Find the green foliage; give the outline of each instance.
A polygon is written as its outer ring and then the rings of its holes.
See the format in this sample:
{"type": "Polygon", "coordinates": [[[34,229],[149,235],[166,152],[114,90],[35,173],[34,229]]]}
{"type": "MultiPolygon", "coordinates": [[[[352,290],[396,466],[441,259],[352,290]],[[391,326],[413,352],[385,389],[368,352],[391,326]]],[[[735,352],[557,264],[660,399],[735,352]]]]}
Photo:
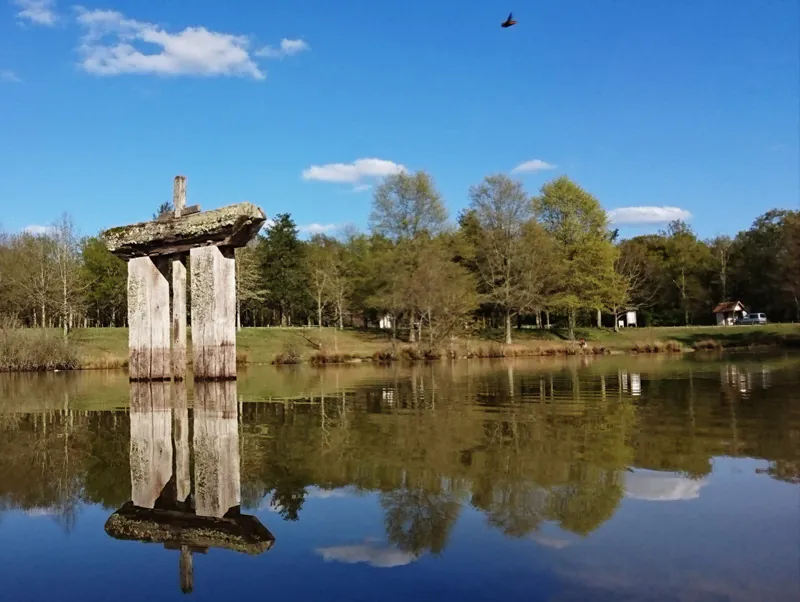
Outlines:
{"type": "Polygon", "coordinates": [[[267,230],[267,235],[259,239],[258,250],[263,287],[266,292],[266,305],[277,315],[279,324],[283,326],[292,324],[293,317],[308,307],[309,301],[307,286],[307,273],[305,267],[305,247],[298,237],[298,229],[289,214],[278,214],[274,222],[267,230]]]}
{"type": "Polygon", "coordinates": [[[439,193],[431,176],[422,170],[413,174],[403,172],[386,178],[374,193],[372,211],[370,215],[370,222],[373,232],[385,235],[393,240],[413,240],[424,233],[435,234],[441,231],[447,219],[447,213],[439,193]]]}
{"type": "MultiPolygon", "coordinates": [[[[707,241],[699,239],[688,224],[676,221],[663,232],[619,240],[619,231],[609,229],[607,215],[595,197],[565,176],[545,183],[533,199],[520,183],[502,174],[491,175],[469,189],[469,206],[460,214],[455,229],[448,226],[445,204],[430,175],[422,171],[389,176],[376,188],[372,203],[369,234],[347,228],[335,237],[318,235],[302,241],[292,216],[282,213],[248,246],[236,250],[237,322],[240,326],[295,326],[375,327],[387,314],[393,321],[391,336],[431,348],[476,331],[504,332],[507,345],[531,327],[565,329],[571,338],[579,324],[594,324],[598,310],[616,322],[628,309],[638,309],[640,326],[713,324],[713,307],[721,301],[741,300],[748,310],[766,312],[770,321],[800,320],[800,212],[775,209],[756,219],[749,230],[707,241]]],[[[110,254],[97,236],[79,240],[67,215],[41,233],[0,234],[0,315],[13,317],[25,326],[68,329],[80,326],[124,326],[126,321],[126,263],[110,254]]],[[[165,202],[158,212],[172,208],[165,202]]],[[[339,353],[337,338],[332,353],[339,353]]]]}
{"type": "Polygon", "coordinates": [[[125,262],[110,253],[103,242],[96,237],[91,237],[84,240],[81,248],[83,278],[87,285],[84,297],[87,315],[99,326],[119,326],[124,324],[124,320],[127,309],[127,268],[125,262]]]}
{"type": "Polygon", "coordinates": [[[614,264],[617,253],[608,230],[608,218],[597,199],[566,177],[561,177],[544,185],[534,203],[543,226],[553,239],[556,248],[553,269],[557,276],[559,285],[550,305],[566,312],[568,319],[568,336],[573,339],[577,313],[580,309],[596,309],[605,307],[615,284],[614,264]]]}

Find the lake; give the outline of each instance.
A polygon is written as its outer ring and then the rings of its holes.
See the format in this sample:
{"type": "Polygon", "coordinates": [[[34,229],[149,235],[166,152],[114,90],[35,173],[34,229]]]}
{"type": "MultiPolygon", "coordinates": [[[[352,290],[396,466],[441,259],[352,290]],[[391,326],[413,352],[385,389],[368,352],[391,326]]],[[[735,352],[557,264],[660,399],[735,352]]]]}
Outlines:
{"type": "Polygon", "coordinates": [[[800,589],[800,355],[719,355],[686,355],[444,362],[380,367],[368,364],[322,368],[249,366],[236,382],[209,384],[129,384],[125,371],[0,375],[0,594],[5,601],[99,601],[271,599],[387,601],[464,600],[714,600],[799,600],[800,589]]]}

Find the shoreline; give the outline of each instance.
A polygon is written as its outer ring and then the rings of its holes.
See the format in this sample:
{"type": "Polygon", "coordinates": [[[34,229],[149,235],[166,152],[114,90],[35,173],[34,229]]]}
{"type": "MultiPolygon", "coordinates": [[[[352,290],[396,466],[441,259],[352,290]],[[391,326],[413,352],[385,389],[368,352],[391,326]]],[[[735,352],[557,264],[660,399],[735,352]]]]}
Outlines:
{"type": "MultiPolygon", "coordinates": [[[[697,352],[738,352],[800,349],[800,325],[786,324],[767,327],[744,327],[722,330],[714,327],[662,328],[643,328],[633,332],[618,333],[594,329],[580,329],[577,334],[587,339],[585,343],[560,339],[558,332],[537,331],[517,334],[517,342],[508,345],[499,342],[489,332],[480,338],[458,339],[441,348],[432,349],[426,345],[387,340],[386,333],[360,330],[252,328],[241,331],[237,337],[237,366],[308,364],[318,366],[373,363],[378,364],[429,362],[449,360],[590,356],[680,355],[697,352]]],[[[128,368],[127,329],[81,329],[70,334],[68,356],[63,362],[56,358],[18,363],[13,367],[0,365],[0,373],[80,371],[122,369],[128,368]]],[[[24,335],[34,337],[49,336],[41,331],[28,331],[24,335]]],[[[188,367],[192,365],[190,353],[188,367]]]]}

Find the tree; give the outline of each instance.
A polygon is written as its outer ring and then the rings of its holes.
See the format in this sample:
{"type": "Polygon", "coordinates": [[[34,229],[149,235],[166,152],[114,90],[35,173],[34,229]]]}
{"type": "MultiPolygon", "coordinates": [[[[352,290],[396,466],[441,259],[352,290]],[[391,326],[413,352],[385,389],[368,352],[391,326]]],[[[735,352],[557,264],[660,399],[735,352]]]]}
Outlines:
{"type": "Polygon", "coordinates": [[[704,284],[708,280],[707,275],[711,261],[711,256],[708,247],[698,240],[691,228],[684,222],[679,219],[669,224],[666,234],[667,266],[669,277],[679,293],[679,305],[684,315],[684,325],[690,325],[690,316],[694,313],[698,306],[703,304],[710,305],[708,289],[704,284]]]}
{"type": "Polygon", "coordinates": [[[278,214],[273,224],[268,227],[266,236],[261,237],[257,247],[263,277],[262,288],[267,291],[266,298],[268,303],[278,314],[280,326],[292,325],[293,310],[299,310],[307,300],[307,273],[305,268],[304,247],[298,236],[298,231],[289,214],[278,214]]]}
{"type": "Polygon", "coordinates": [[[447,219],[447,213],[440,196],[430,175],[422,170],[412,174],[404,172],[387,177],[375,190],[370,218],[370,225],[373,232],[382,234],[395,241],[403,239],[414,240],[423,233],[435,234],[442,229],[447,219]]]}
{"type": "Polygon", "coordinates": [[[793,301],[795,310],[795,320],[800,322],[800,212],[793,212],[786,216],[784,223],[784,249],[780,257],[780,264],[785,277],[785,289],[793,301]]]}
{"type": "Polygon", "coordinates": [[[110,253],[103,241],[96,237],[89,237],[82,242],[81,252],[82,268],[83,274],[82,279],[87,285],[84,294],[84,301],[87,312],[95,319],[98,326],[116,326],[119,319],[123,318],[127,309],[127,267],[124,261],[110,253]]]}
{"type": "Polygon", "coordinates": [[[638,310],[647,305],[654,299],[659,289],[651,280],[648,273],[648,260],[645,247],[635,241],[623,241],[618,247],[618,253],[614,263],[614,278],[608,300],[608,308],[613,316],[615,332],[619,330],[619,320],[624,313],[630,310],[638,310]]]}
{"type": "Polygon", "coordinates": [[[237,331],[242,328],[242,312],[249,309],[252,317],[260,304],[267,299],[267,291],[261,271],[258,254],[258,241],[251,241],[247,246],[235,249],[236,271],[236,286],[237,302],[236,311],[237,331]]]}
{"type": "Polygon", "coordinates": [[[409,340],[415,341],[415,329],[419,327],[419,309],[413,302],[412,289],[417,285],[414,275],[419,266],[420,249],[424,243],[443,229],[448,215],[432,179],[426,172],[420,171],[414,174],[400,173],[386,178],[374,192],[370,223],[373,233],[385,236],[395,244],[390,256],[384,264],[386,270],[384,282],[391,290],[382,289],[374,299],[382,299],[387,308],[408,314],[410,327],[409,340]]]}
{"type": "Polygon", "coordinates": [[[728,278],[731,255],[733,247],[733,242],[730,236],[722,235],[715,238],[708,244],[713,255],[714,265],[716,272],[719,285],[719,293],[717,297],[717,301],[728,301],[728,278]]]}
{"type": "Polygon", "coordinates": [[[563,176],[544,185],[538,197],[534,201],[544,228],[553,238],[556,247],[559,288],[553,300],[553,305],[566,311],[568,318],[568,337],[573,340],[577,313],[581,308],[594,309],[607,305],[608,296],[614,285],[614,262],[616,253],[608,232],[608,219],[598,200],[568,178],[563,176]]]}
{"type": "Polygon", "coordinates": [[[28,316],[33,325],[39,324],[43,328],[48,325],[49,308],[53,307],[57,288],[55,268],[55,242],[52,236],[47,232],[36,234],[25,232],[13,238],[11,245],[12,269],[8,275],[11,286],[18,292],[15,299],[18,313],[28,316]]]}
{"type": "Polygon", "coordinates": [[[166,201],[161,203],[152,217],[153,220],[157,220],[161,215],[165,213],[174,211],[174,207],[171,201],[166,201]]]}
{"type": "Polygon", "coordinates": [[[768,314],[772,320],[790,319],[795,313],[795,305],[791,292],[787,290],[782,258],[786,247],[785,228],[787,222],[795,212],[774,209],[757,218],[749,230],[737,234],[734,243],[734,250],[731,257],[731,288],[737,297],[745,303],[750,311],[762,311],[768,314]]]}
{"type": "Polygon", "coordinates": [[[541,307],[552,271],[551,259],[552,255],[550,242],[546,234],[534,220],[533,204],[520,183],[512,180],[504,175],[494,175],[486,177],[483,182],[470,188],[470,213],[461,216],[462,230],[470,240],[473,251],[472,262],[487,300],[503,312],[506,344],[512,344],[511,318],[520,311],[541,307]]]}
{"type": "Polygon", "coordinates": [[[331,262],[330,251],[326,246],[328,238],[321,234],[314,234],[308,244],[305,256],[306,262],[306,266],[313,295],[315,299],[317,310],[317,320],[318,328],[322,329],[323,321],[323,309],[326,302],[326,293],[329,286],[328,282],[331,262]]]}
{"type": "Polygon", "coordinates": [[[423,242],[419,248],[419,261],[414,272],[410,274],[409,280],[402,288],[410,305],[416,308],[419,314],[419,342],[423,341],[423,324],[427,323],[429,347],[434,348],[463,329],[470,313],[475,310],[478,304],[475,280],[466,268],[453,260],[451,241],[445,236],[423,242]]]}
{"type": "Polygon", "coordinates": [[[81,293],[86,286],[85,282],[81,280],[79,242],[72,219],[66,212],[53,226],[53,236],[55,244],[55,253],[54,257],[60,297],[60,314],[63,333],[66,339],[68,333],[68,329],[72,327],[75,311],[81,300],[81,293]]]}

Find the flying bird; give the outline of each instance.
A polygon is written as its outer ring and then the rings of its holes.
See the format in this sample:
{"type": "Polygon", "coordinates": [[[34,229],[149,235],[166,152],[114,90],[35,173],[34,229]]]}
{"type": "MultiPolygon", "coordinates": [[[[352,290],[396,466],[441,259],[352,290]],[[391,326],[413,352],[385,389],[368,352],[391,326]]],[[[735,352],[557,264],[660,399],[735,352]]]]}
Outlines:
{"type": "Polygon", "coordinates": [[[501,22],[501,27],[506,28],[510,27],[518,23],[513,18],[513,13],[509,13],[508,17],[502,24],[501,22]]]}

